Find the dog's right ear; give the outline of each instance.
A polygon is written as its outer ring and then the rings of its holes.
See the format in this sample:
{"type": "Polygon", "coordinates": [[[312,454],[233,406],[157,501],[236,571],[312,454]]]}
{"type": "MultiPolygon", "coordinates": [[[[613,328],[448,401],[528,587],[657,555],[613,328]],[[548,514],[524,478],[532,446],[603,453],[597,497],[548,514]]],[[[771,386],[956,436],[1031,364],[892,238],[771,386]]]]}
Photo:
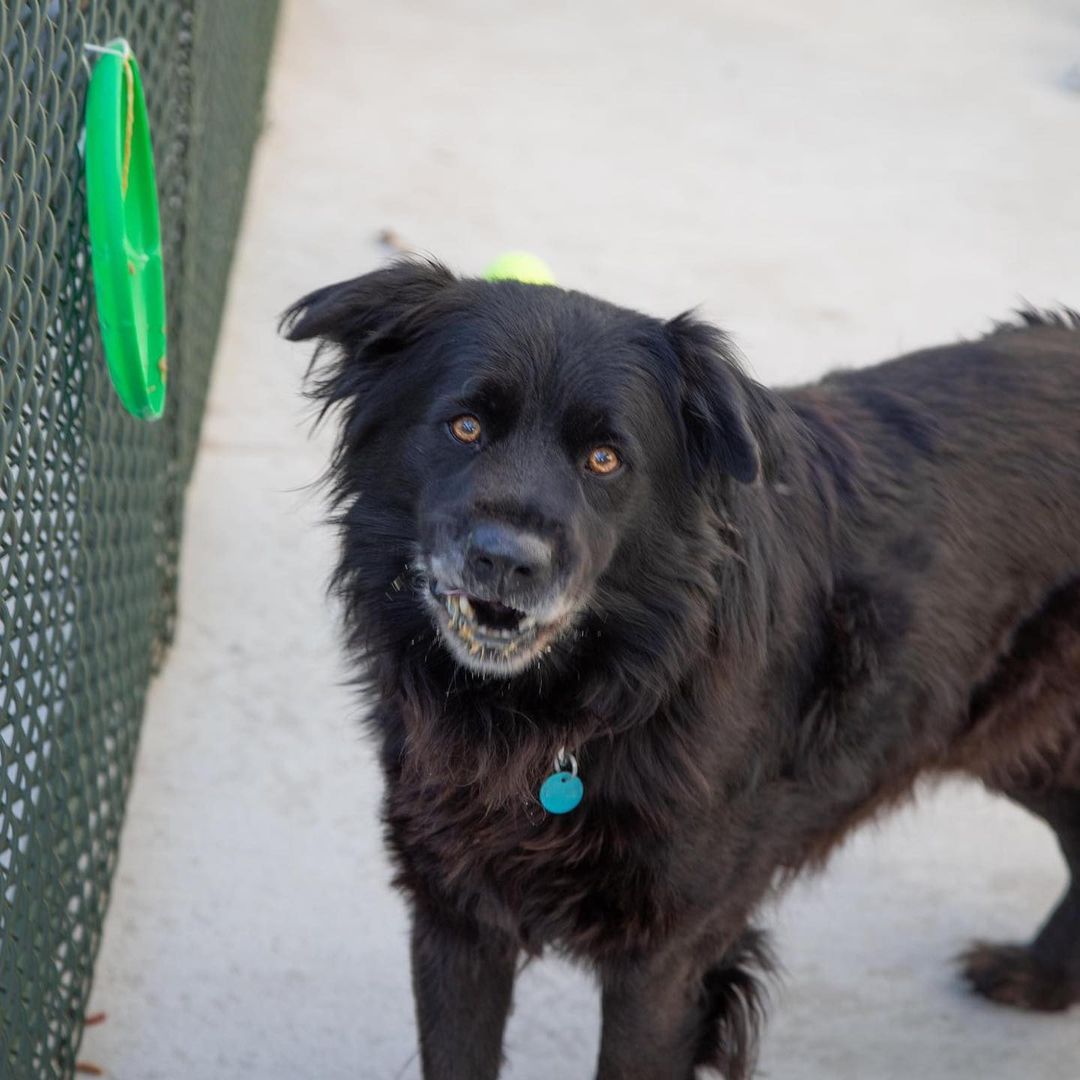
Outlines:
{"type": "Polygon", "coordinates": [[[691,313],[684,313],[665,324],[665,331],[678,356],[682,383],[682,418],[686,430],[689,461],[695,478],[699,478],[712,463],[741,483],[749,484],[758,479],[761,469],[761,456],[752,421],[756,409],[753,383],[742,370],[730,341],[723,332],[693,317],[691,313]]]}
{"type": "Polygon", "coordinates": [[[416,319],[410,319],[457,279],[446,267],[435,261],[404,260],[356,278],[323,287],[301,298],[286,311],[280,320],[279,329],[290,341],[317,339],[339,346],[345,359],[357,359],[374,351],[385,351],[403,343],[416,319]]]}

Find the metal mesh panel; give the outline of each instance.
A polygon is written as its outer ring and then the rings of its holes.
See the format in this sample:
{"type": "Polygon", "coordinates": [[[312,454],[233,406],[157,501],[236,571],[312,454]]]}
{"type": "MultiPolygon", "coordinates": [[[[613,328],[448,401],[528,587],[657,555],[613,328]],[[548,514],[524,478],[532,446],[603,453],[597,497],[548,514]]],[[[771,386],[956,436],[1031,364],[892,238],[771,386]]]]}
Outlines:
{"type": "Polygon", "coordinates": [[[0,1075],[6,1079],[71,1076],[112,874],[147,683],[171,634],[183,489],[190,472],[263,88],[276,11],[276,0],[0,0],[0,523],[0,1075]],[[148,105],[157,166],[168,304],[170,386],[166,417],[155,425],[126,415],[109,386],[92,303],[80,140],[88,74],[82,45],[126,36],[138,57],[148,105]]]}

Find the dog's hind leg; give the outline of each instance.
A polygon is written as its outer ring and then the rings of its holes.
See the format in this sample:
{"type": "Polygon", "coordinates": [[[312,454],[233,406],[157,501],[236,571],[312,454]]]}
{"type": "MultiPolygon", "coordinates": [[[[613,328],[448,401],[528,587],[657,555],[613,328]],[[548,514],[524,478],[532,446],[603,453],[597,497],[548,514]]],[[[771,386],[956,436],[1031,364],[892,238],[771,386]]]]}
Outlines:
{"type": "Polygon", "coordinates": [[[961,958],[963,975],[976,992],[998,1003],[1039,1011],[1060,1011],[1080,1001],[1080,790],[1056,789],[1040,794],[1008,792],[1011,797],[1047,822],[1054,829],[1070,872],[1070,881],[1062,898],[1033,940],[1028,945],[976,943],[961,958]]]}
{"type": "Polygon", "coordinates": [[[747,1080],[752,1073],[756,1055],[757,1035],[763,1016],[758,972],[772,970],[762,934],[749,929],[716,963],[703,967],[699,948],[676,951],[638,963],[609,968],[602,972],[603,1026],[597,1080],[693,1080],[698,1066],[715,1069],[727,1080],[747,1080]]]}
{"type": "Polygon", "coordinates": [[[418,907],[414,910],[411,949],[413,986],[419,1032],[420,1054],[424,1080],[495,1080],[501,1067],[503,1034],[511,1003],[518,948],[504,938],[486,933],[474,926],[460,926],[418,907]]]}

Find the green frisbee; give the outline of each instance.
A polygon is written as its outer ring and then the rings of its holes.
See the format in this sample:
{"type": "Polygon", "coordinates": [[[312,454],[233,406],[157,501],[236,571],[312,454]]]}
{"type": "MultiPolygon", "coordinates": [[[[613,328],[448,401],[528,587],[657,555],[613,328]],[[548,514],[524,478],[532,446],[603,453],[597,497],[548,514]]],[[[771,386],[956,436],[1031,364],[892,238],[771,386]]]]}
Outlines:
{"type": "Polygon", "coordinates": [[[164,410],[167,378],[165,297],[158,202],[147,112],[137,64],[126,40],[116,39],[100,50],[90,81],[86,110],[85,157],[90,243],[97,313],[108,367],[115,388],[126,410],[147,421],[159,418],[164,410]]]}

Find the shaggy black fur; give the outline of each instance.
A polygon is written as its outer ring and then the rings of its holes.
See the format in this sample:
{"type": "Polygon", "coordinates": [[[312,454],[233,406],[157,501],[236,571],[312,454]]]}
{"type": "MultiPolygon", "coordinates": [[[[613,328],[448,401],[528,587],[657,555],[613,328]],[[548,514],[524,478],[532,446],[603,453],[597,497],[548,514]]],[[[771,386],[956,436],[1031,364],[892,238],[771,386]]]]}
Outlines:
{"type": "MultiPolygon", "coordinates": [[[[553,287],[460,280],[437,264],[407,262],[310,294],[285,315],[289,337],[326,342],[330,362],[318,364],[313,395],[342,420],[331,476],[343,549],[334,582],[344,602],[350,644],[374,700],[368,721],[382,744],[387,837],[414,914],[413,963],[423,1065],[428,1080],[495,1078],[517,956],[555,947],[598,971],[605,1023],[598,1074],[604,1080],[686,1080],[708,1066],[735,1080],[751,1074],[761,1007],[755,973],[769,968],[762,938],[749,924],[764,898],[801,869],[818,864],[853,825],[907,795],[917,775],[959,769],[1012,796],[1053,825],[1075,873],[1080,849],[1080,318],[1029,310],[983,339],[918,353],[792,391],[769,391],[746,377],[724,335],[687,315],[665,322],[553,287]],[[448,624],[459,596],[541,631],[520,653],[476,647],[448,624]],[[536,793],[561,746],[577,754],[586,797],[565,817],[544,813],[536,793]],[[595,447],[617,453],[622,466],[601,477],[589,465],[595,447]],[[482,434],[474,441],[452,434],[463,414],[482,434]]],[[[1074,885],[1032,945],[971,953],[966,973],[976,989],[998,1001],[1057,1009],[1080,997],[1080,895],[1074,885]]]]}

